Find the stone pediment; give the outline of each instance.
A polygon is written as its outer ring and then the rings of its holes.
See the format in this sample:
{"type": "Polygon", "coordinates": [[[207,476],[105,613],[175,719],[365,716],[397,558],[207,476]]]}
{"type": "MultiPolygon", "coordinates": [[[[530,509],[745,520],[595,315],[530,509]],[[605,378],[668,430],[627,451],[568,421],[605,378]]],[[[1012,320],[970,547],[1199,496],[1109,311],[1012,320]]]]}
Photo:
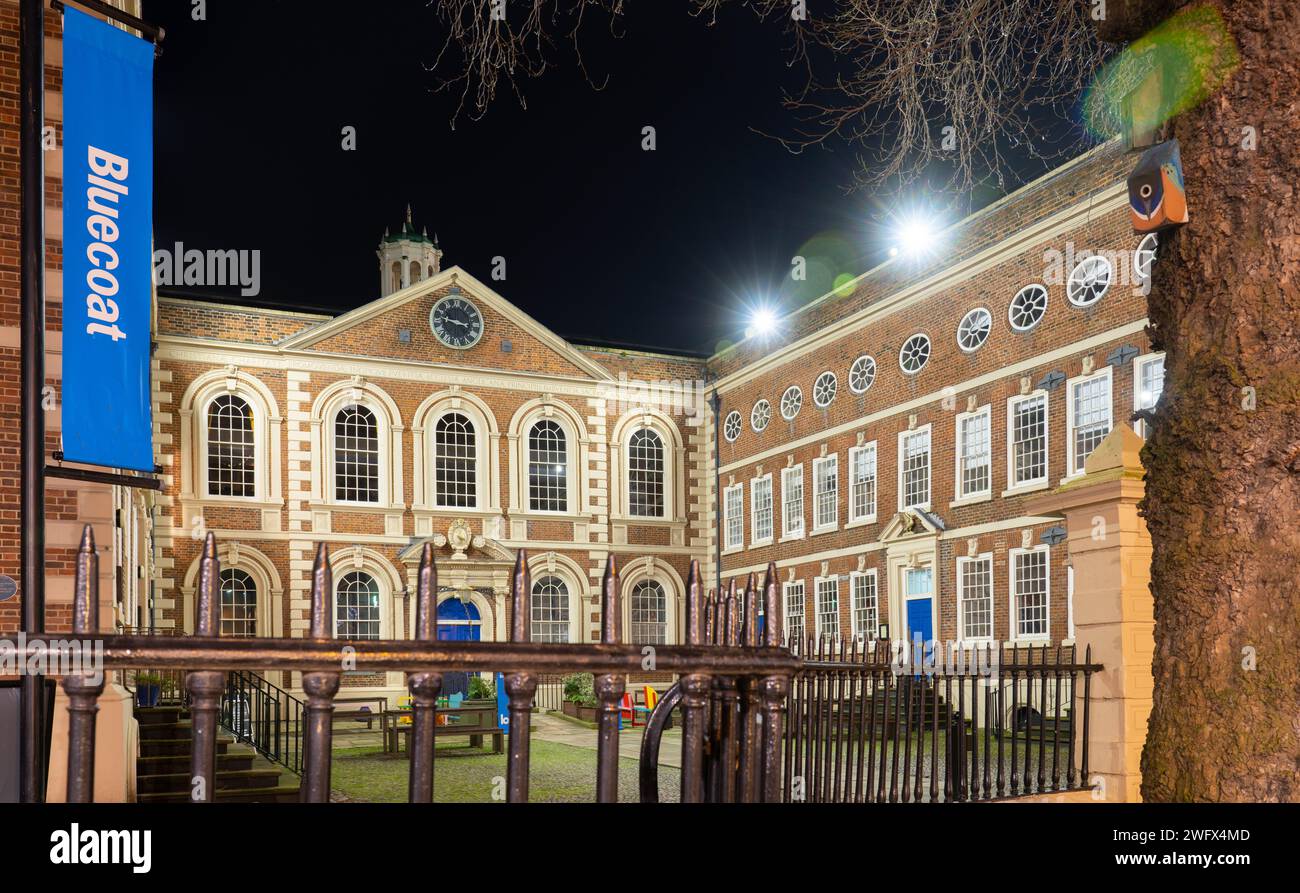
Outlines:
{"type": "Polygon", "coordinates": [[[916,537],[933,536],[945,530],[946,526],[942,518],[931,512],[915,508],[898,512],[883,529],[879,537],[879,541],[888,542],[916,537]]]}
{"type": "Polygon", "coordinates": [[[428,537],[416,538],[398,554],[399,560],[406,564],[418,564],[425,543],[431,543],[434,548],[435,559],[441,564],[463,562],[501,564],[512,564],[515,558],[514,552],[496,540],[472,533],[469,521],[458,519],[451,523],[445,533],[440,532],[428,537]]]}

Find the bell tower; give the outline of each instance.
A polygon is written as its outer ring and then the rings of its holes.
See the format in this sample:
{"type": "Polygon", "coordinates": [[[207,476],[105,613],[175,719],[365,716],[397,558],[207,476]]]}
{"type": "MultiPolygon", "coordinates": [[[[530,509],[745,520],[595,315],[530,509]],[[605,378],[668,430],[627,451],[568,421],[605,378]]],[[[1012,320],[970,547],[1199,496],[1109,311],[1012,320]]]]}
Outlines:
{"type": "Polygon", "coordinates": [[[387,228],[376,252],[379,262],[381,281],[380,297],[386,296],[428,278],[440,272],[442,255],[436,235],[430,240],[426,228],[416,231],[413,221],[411,208],[408,203],[405,219],[399,232],[391,235],[387,228]]]}

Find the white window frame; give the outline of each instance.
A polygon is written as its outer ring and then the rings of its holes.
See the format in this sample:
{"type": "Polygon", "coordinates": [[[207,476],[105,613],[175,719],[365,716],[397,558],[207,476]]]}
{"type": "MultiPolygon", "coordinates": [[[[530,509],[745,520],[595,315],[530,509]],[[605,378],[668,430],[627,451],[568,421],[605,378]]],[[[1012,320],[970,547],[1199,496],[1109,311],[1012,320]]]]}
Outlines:
{"type": "Polygon", "coordinates": [[[986,404],[970,412],[959,413],[955,420],[955,470],[954,485],[955,497],[952,506],[990,500],[992,495],[993,441],[993,430],[990,404],[986,404]],[[988,482],[984,490],[965,492],[964,487],[963,462],[965,458],[965,439],[963,435],[963,423],[968,420],[977,419],[981,416],[985,418],[988,429],[986,462],[988,482]]]}
{"type": "Polygon", "coordinates": [[[879,454],[877,441],[871,441],[860,446],[851,448],[848,452],[848,510],[849,526],[860,524],[870,524],[876,521],[880,495],[879,454]],[[856,476],[858,456],[868,452],[871,456],[872,499],[868,511],[859,512],[854,493],[856,485],[859,481],[856,476]]]}
{"type": "Polygon", "coordinates": [[[775,510],[772,473],[768,473],[750,480],[751,528],[751,546],[769,545],[774,541],[775,519],[775,510]],[[761,535],[759,525],[759,492],[761,487],[765,487],[767,495],[767,535],[761,535]]]}
{"type": "Polygon", "coordinates": [[[1066,404],[1067,457],[1066,474],[1062,482],[1081,476],[1085,471],[1082,467],[1075,469],[1076,462],[1075,439],[1075,389],[1077,385],[1097,380],[1105,380],[1107,387],[1108,435],[1114,428],[1114,405],[1113,368],[1108,365],[1091,374],[1078,376],[1067,381],[1066,404]]]}
{"type": "Polygon", "coordinates": [[[996,631],[995,627],[996,619],[995,611],[996,589],[993,556],[993,552],[985,552],[972,556],[961,556],[957,558],[956,566],[957,624],[957,637],[959,642],[970,644],[982,644],[994,641],[996,631]],[[964,607],[966,599],[964,571],[967,565],[976,562],[986,562],[988,566],[988,594],[989,626],[990,636],[967,636],[965,628],[965,616],[964,607]]]}
{"type": "Polygon", "coordinates": [[[807,528],[805,518],[807,503],[804,481],[804,465],[800,464],[782,469],[781,480],[782,542],[804,538],[807,528]],[[797,480],[799,495],[799,509],[797,513],[791,512],[788,494],[792,491],[791,480],[797,480]],[[797,520],[797,528],[792,527],[791,520],[797,520]]]}
{"type": "Polygon", "coordinates": [[[1006,496],[1044,489],[1049,485],[1050,475],[1050,394],[1044,390],[1036,390],[1028,394],[1022,394],[1011,397],[1007,402],[1006,442],[1007,474],[1007,488],[1001,495],[1006,496]],[[1044,463],[1042,476],[1028,481],[1016,481],[1014,446],[1014,423],[1016,407],[1020,403],[1041,399],[1044,407],[1044,463]]]}
{"type": "Polygon", "coordinates": [[[933,500],[934,478],[934,449],[932,425],[927,424],[913,429],[903,430],[898,436],[897,463],[897,488],[898,508],[900,512],[913,508],[930,511],[933,500]],[[905,439],[923,434],[927,437],[929,445],[927,463],[927,487],[926,498],[922,503],[907,505],[904,489],[904,467],[905,463],[904,448],[905,439]]]}
{"type": "MultiPolygon", "coordinates": [[[[1165,352],[1153,352],[1136,357],[1133,362],[1133,380],[1134,412],[1144,409],[1150,409],[1154,406],[1144,406],[1141,397],[1141,390],[1142,372],[1145,366],[1157,362],[1164,363],[1165,357],[1165,352]]],[[[1135,426],[1136,433],[1145,438],[1148,434],[1146,420],[1139,420],[1135,426]]],[[[1161,393],[1163,394],[1163,372],[1161,393]]]]}
{"type": "Polygon", "coordinates": [[[1044,544],[1027,549],[1015,548],[1008,551],[1009,614],[1009,633],[1011,641],[1032,642],[1050,641],[1051,631],[1051,558],[1049,545],[1044,544]],[[1046,633],[1038,635],[1020,635],[1016,593],[1017,579],[1016,565],[1018,556],[1034,552],[1043,552],[1046,556],[1044,565],[1045,585],[1044,589],[1045,603],[1046,633]]]}
{"type": "Polygon", "coordinates": [[[819,642],[823,635],[829,635],[837,639],[840,635],[840,610],[839,575],[833,574],[828,576],[814,578],[814,635],[819,642]],[[823,629],[821,605],[821,591],[823,583],[829,583],[834,586],[835,594],[835,628],[833,632],[823,629]]]}
{"type": "Polygon", "coordinates": [[[849,573],[850,619],[852,635],[860,641],[871,641],[877,637],[880,624],[880,596],[879,577],[877,569],[873,568],[860,572],[856,571],[849,573]],[[858,614],[856,597],[857,581],[866,578],[872,579],[874,584],[874,598],[875,602],[873,610],[874,622],[867,630],[859,628],[858,614]]]}
{"type": "Polygon", "coordinates": [[[831,453],[813,460],[813,486],[812,525],[811,534],[815,535],[832,531],[839,530],[839,501],[840,489],[838,485],[838,453],[831,453]],[[822,524],[818,524],[819,510],[819,496],[818,479],[819,471],[829,465],[831,469],[830,478],[835,481],[834,500],[834,521],[822,524]]]}
{"type": "Polygon", "coordinates": [[[787,641],[792,644],[797,641],[802,646],[806,640],[808,627],[807,612],[808,603],[807,599],[806,580],[800,579],[786,582],[782,584],[782,619],[787,641]],[[789,619],[792,615],[790,611],[790,590],[795,587],[799,587],[802,604],[802,610],[798,613],[801,620],[800,633],[797,640],[790,637],[789,619]]]}
{"type": "Polygon", "coordinates": [[[724,488],[723,508],[724,524],[724,553],[741,550],[744,545],[744,483],[737,483],[724,488]],[[734,529],[739,532],[738,538],[733,542],[732,535],[733,529],[732,521],[738,517],[739,522],[734,529]],[[735,497],[739,502],[733,507],[731,501],[735,497]]]}

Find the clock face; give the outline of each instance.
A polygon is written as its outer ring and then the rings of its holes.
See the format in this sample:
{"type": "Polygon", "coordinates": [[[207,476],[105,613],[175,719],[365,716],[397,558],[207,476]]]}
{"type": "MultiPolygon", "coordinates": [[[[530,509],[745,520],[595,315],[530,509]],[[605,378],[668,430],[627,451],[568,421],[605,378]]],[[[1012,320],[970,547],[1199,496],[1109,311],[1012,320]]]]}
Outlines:
{"type": "Polygon", "coordinates": [[[430,311],[430,328],[441,343],[454,349],[467,349],[477,344],[483,334],[483,319],[479,310],[472,302],[460,295],[450,295],[438,301],[430,311]]]}

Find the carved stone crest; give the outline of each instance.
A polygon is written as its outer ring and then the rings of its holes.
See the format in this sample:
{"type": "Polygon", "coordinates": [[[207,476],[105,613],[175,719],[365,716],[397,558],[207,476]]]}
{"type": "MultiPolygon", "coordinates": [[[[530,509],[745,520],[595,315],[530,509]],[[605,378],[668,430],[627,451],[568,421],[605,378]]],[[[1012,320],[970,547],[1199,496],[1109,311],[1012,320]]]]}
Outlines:
{"type": "MultiPolygon", "coordinates": [[[[477,548],[482,548],[485,542],[483,537],[473,535],[469,522],[464,519],[455,519],[449,526],[444,542],[453,549],[452,560],[462,560],[466,558],[466,551],[471,545],[477,548]]],[[[436,537],[435,542],[441,547],[442,543],[436,542],[442,537],[436,537]]]]}

